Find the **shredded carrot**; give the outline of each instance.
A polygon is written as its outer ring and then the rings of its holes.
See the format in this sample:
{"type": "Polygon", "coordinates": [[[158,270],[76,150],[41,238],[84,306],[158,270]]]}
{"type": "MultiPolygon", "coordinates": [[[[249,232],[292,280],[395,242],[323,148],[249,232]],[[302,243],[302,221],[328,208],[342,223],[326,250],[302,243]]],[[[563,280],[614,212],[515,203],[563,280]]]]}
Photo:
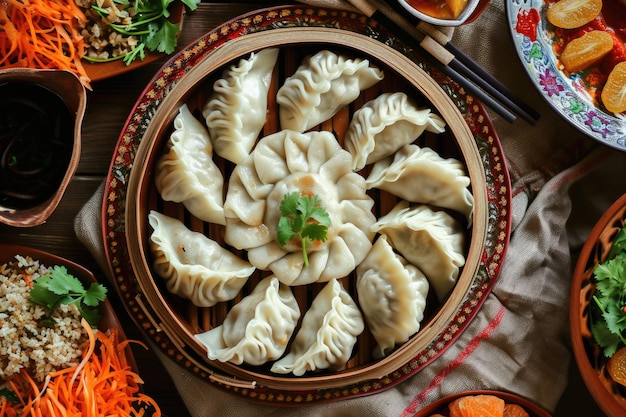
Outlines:
{"type": "Polygon", "coordinates": [[[0,416],[39,417],[73,416],[100,417],[116,415],[122,417],[137,417],[146,415],[146,410],[150,410],[153,417],[161,417],[161,412],[155,400],[140,391],[141,378],[132,370],[124,350],[130,341],[119,341],[116,329],[109,330],[107,334],[99,331],[94,332],[83,318],[82,323],[89,336],[88,346],[84,349],[81,364],[50,373],[44,386],[39,386],[24,368],[17,377],[10,381],[10,387],[18,398],[18,402],[5,401],[0,408],[0,416]]]}
{"type": "Polygon", "coordinates": [[[81,61],[86,49],[83,38],[78,29],[80,23],[85,22],[87,19],[81,8],[72,0],[1,0],[0,5],[0,68],[18,67],[51,68],[69,70],[76,74],[84,85],[90,89],[90,80],[81,61]]]}

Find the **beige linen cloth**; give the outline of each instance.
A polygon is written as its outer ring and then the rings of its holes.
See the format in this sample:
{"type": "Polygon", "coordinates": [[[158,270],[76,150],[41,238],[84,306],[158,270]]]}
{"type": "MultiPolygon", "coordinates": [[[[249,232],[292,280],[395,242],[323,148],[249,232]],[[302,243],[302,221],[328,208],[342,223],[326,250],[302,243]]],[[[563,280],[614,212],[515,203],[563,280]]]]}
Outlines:
{"type": "MultiPolygon", "coordinates": [[[[474,389],[494,389],[509,390],[531,399],[552,412],[566,387],[571,356],[568,328],[568,310],[570,282],[576,254],[597,219],[626,189],[626,153],[611,149],[583,136],[565,122],[548,107],[523,71],[513,47],[502,1],[494,0],[478,20],[455,30],[453,42],[539,111],[543,116],[534,127],[520,120],[510,125],[496,116],[492,118],[507,157],[512,184],[513,233],[497,284],[479,312],[457,341],[441,356],[414,376],[384,392],[369,396],[326,404],[296,408],[284,408],[254,404],[202,381],[178,366],[159,352],[192,416],[196,417],[223,416],[409,416],[426,404],[450,393],[474,389]]],[[[99,215],[102,198],[101,189],[76,217],[76,233],[107,271],[103,255],[99,215]]],[[[311,5],[347,4],[337,0],[306,1],[311,5]]]]}

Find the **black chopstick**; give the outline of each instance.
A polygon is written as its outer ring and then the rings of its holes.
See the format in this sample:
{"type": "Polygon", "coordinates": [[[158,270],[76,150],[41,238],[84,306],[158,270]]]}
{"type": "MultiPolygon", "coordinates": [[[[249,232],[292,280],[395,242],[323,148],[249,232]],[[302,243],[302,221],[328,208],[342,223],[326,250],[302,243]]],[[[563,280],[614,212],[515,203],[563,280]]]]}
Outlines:
{"type": "MultiPolygon", "coordinates": [[[[536,110],[532,108],[508,89],[505,85],[453,44],[446,36],[436,38],[436,39],[443,47],[449,51],[463,64],[472,72],[497,91],[497,95],[512,103],[524,111],[520,115],[530,123],[536,122],[540,115],[536,110]],[[528,116],[524,118],[524,113],[528,116]]],[[[379,3],[378,8],[381,13],[385,14],[383,5],[406,17],[410,24],[423,33],[427,35],[434,31],[438,31],[438,27],[422,21],[418,18],[407,13],[397,1],[388,2],[383,0],[375,0],[379,3]]],[[[391,14],[388,10],[387,14],[391,14]]]]}
{"type": "MultiPolygon", "coordinates": [[[[497,90],[474,72],[442,46],[434,41],[430,42],[432,47],[433,42],[451,56],[446,59],[440,59],[421,45],[419,41],[429,37],[419,32],[419,37],[403,28],[367,0],[348,0],[352,5],[365,15],[377,21],[395,33],[399,38],[410,46],[424,58],[429,60],[431,64],[460,85],[499,115],[512,124],[519,116],[531,124],[535,123],[538,116],[534,111],[530,113],[517,104],[503,93],[497,90]]],[[[393,16],[396,20],[403,17],[393,16]]]]}

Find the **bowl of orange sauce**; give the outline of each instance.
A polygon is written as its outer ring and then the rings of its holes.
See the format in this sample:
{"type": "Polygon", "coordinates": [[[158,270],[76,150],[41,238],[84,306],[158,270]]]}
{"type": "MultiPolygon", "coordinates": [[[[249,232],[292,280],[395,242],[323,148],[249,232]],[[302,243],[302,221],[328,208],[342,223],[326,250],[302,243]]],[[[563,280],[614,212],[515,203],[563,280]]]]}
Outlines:
{"type": "Polygon", "coordinates": [[[420,20],[434,25],[443,26],[458,26],[473,21],[482,12],[489,2],[489,0],[398,0],[398,3],[413,16],[420,20]]]}

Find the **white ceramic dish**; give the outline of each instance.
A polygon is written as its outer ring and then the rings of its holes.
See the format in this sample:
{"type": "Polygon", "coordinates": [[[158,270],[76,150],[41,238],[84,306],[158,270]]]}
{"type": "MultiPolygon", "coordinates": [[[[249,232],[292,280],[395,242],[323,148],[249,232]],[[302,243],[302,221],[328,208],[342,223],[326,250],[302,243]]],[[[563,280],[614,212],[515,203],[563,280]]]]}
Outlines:
{"type": "Polygon", "coordinates": [[[434,17],[419,10],[410,4],[410,2],[406,0],[398,0],[398,3],[412,15],[422,21],[435,25],[452,27],[461,25],[465,23],[470,19],[481,2],[481,0],[468,0],[467,4],[459,16],[454,19],[443,19],[434,17]]]}

